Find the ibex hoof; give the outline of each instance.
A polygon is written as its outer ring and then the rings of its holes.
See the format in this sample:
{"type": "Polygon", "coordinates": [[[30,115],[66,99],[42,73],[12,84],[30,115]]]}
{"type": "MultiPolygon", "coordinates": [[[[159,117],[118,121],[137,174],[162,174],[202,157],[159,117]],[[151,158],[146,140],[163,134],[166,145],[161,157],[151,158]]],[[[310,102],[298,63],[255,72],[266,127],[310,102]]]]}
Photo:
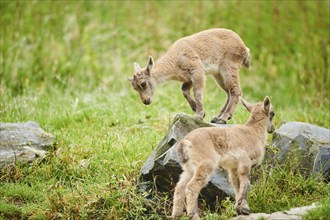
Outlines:
{"type": "Polygon", "coordinates": [[[194,220],[199,220],[200,218],[198,214],[196,213],[192,213],[188,215],[189,219],[194,220]]]}
{"type": "Polygon", "coordinates": [[[216,118],[217,117],[214,117],[211,122],[211,123],[222,124],[227,124],[227,122],[225,120],[216,118]]]}
{"type": "Polygon", "coordinates": [[[249,215],[251,213],[250,210],[250,209],[246,200],[245,199],[242,199],[238,200],[236,207],[237,208],[235,208],[238,215],[249,215]]]}
{"type": "Polygon", "coordinates": [[[195,115],[197,118],[203,121],[203,120],[205,116],[205,112],[201,112],[201,113],[195,115]]]}
{"type": "Polygon", "coordinates": [[[173,220],[179,219],[182,215],[173,215],[171,216],[173,220]]]}
{"type": "Polygon", "coordinates": [[[251,212],[249,208],[240,208],[242,209],[237,208],[236,211],[238,215],[249,215],[251,212]]]}
{"type": "Polygon", "coordinates": [[[211,120],[211,123],[216,123],[218,119],[219,118],[215,117],[211,120]]]}

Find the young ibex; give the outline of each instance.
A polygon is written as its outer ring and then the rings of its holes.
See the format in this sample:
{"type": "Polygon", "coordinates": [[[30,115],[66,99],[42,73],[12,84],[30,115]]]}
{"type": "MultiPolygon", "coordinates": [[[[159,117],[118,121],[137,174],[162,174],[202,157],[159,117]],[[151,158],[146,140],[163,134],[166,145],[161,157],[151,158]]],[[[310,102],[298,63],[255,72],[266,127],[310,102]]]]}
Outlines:
{"type": "Polygon", "coordinates": [[[234,110],[242,93],[239,82],[239,71],[242,65],[249,68],[250,62],[250,54],[249,50],[245,45],[239,35],[229,29],[214,29],[206,30],[178,40],[170,47],[166,54],[154,62],[152,56],[149,57],[149,61],[146,67],[142,68],[136,63],[134,63],[135,74],[129,79],[133,88],[139,92],[142,102],[147,105],[151,104],[154,91],[157,84],[168,80],[177,80],[183,82],[181,90],[183,94],[198,118],[203,119],[205,115],[203,104],[203,92],[205,81],[205,73],[210,73],[221,87],[227,94],[227,100],[219,114],[212,119],[212,123],[226,123],[232,116],[234,110]],[[193,89],[194,99],[190,93],[191,87],[193,89]]]}
{"type": "Polygon", "coordinates": [[[263,158],[264,152],[264,148],[267,136],[267,132],[271,134],[274,130],[274,126],[272,120],[275,114],[272,106],[268,97],[265,97],[264,102],[251,105],[241,98],[241,101],[250,113],[250,116],[245,125],[235,125],[228,127],[215,127],[201,128],[194,130],[178,143],[177,148],[178,155],[182,164],[183,171],[175,189],[172,217],[175,218],[183,214],[184,205],[186,200],[186,209],[188,217],[199,220],[197,201],[198,196],[202,188],[208,183],[208,179],[214,170],[220,167],[228,171],[230,181],[234,189],[236,202],[235,207],[237,213],[248,215],[250,212],[246,197],[248,188],[250,182],[249,177],[251,166],[260,164],[263,158]]]}

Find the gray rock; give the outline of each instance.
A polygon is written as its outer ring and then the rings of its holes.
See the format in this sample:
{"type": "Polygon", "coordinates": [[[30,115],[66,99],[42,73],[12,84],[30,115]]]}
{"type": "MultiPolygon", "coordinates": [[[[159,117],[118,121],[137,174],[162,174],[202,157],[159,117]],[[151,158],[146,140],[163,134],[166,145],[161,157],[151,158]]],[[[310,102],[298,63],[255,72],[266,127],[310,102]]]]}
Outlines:
{"type": "Polygon", "coordinates": [[[38,157],[43,157],[48,149],[55,145],[56,139],[53,135],[47,133],[42,129],[41,129],[37,123],[29,121],[25,123],[0,123],[0,168],[7,164],[11,164],[19,162],[29,162],[33,160],[38,157]]]}
{"type": "Polygon", "coordinates": [[[288,122],[283,125],[277,130],[275,132],[273,136],[272,145],[280,149],[275,155],[275,159],[283,163],[288,160],[297,164],[299,168],[299,171],[306,175],[317,172],[322,174],[325,178],[329,180],[330,174],[330,130],[325,128],[320,127],[306,123],[296,122],[288,122]]]}
{"type": "MultiPolygon", "coordinates": [[[[179,114],[174,117],[173,123],[169,130],[167,135],[163,139],[154,150],[142,167],[140,173],[140,179],[139,188],[145,192],[150,192],[154,190],[165,192],[173,192],[182,170],[180,164],[176,151],[176,144],[187,134],[191,131],[199,127],[222,126],[228,126],[226,125],[219,125],[206,123],[194,117],[182,114],[179,114]]],[[[201,194],[203,198],[211,208],[214,208],[216,197],[220,200],[228,196],[233,196],[234,194],[233,190],[228,180],[226,171],[219,169],[211,177],[209,184],[202,190],[201,194]]]]}
{"type": "Polygon", "coordinates": [[[294,208],[289,210],[290,211],[278,212],[277,212],[269,214],[265,213],[253,213],[249,215],[245,216],[246,215],[242,215],[232,218],[232,220],[257,220],[261,219],[270,220],[282,220],[286,219],[298,220],[302,219],[302,216],[306,215],[309,211],[316,208],[317,207],[315,204],[311,204],[313,205],[307,206],[294,208]]]}

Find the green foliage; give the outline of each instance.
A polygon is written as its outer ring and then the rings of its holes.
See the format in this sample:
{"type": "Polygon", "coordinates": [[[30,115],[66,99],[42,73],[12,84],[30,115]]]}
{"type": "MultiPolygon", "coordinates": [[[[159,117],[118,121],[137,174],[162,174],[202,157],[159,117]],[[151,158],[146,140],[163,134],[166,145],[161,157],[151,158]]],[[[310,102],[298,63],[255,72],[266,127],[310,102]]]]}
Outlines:
{"type": "Polygon", "coordinates": [[[315,219],[324,220],[328,219],[330,215],[330,197],[327,198],[322,200],[318,205],[318,207],[310,211],[304,217],[303,215],[303,219],[307,220],[311,220],[315,219]]]}
{"type": "Polygon", "coordinates": [[[252,188],[249,194],[248,200],[250,203],[250,207],[253,212],[259,212],[272,213],[272,212],[288,210],[294,207],[309,205],[315,201],[317,201],[321,198],[330,196],[330,189],[328,185],[324,183],[322,177],[317,175],[306,178],[298,172],[296,172],[291,166],[276,164],[278,165],[271,165],[265,162],[259,169],[255,170],[252,175],[256,178],[252,182],[252,188]]]}
{"type": "MultiPolygon", "coordinates": [[[[0,174],[0,218],[61,219],[75,218],[80,219],[163,219],[171,214],[171,197],[167,194],[159,194],[155,203],[147,200],[136,189],[138,174],[143,163],[165,133],[174,115],[179,112],[192,113],[182,95],[179,82],[166,83],[157,88],[153,105],[143,106],[136,92],[131,89],[127,78],[133,74],[133,62],[137,61],[141,66],[145,66],[149,53],[156,59],[178,38],[212,27],[225,27],[236,31],[252,51],[252,70],[242,70],[240,76],[244,97],[251,102],[261,100],[268,94],[276,110],[275,124],[279,125],[286,121],[304,121],[329,128],[329,35],[329,1],[179,1],[78,1],[55,2],[35,1],[0,1],[0,122],[36,121],[47,131],[56,135],[58,140],[57,146],[43,159],[36,161],[31,165],[21,165],[4,168],[0,174]]],[[[270,177],[266,171],[270,169],[266,163],[260,171],[260,178],[255,181],[249,199],[253,211],[271,211],[318,201],[328,195],[328,185],[312,178],[307,180],[285,167],[273,169],[270,177]]],[[[210,121],[225,100],[225,94],[208,78],[204,101],[207,114],[205,120],[210,121]]],[[[249,114],[239,105],[230,123],[243,123],[249,114]]],[[[231,218],[233,211],[233,202],[225,201],[219,209],[223,218],[231,218]]],[[[216,219],[218,215],[203,209],[205,218],[216,219]]]]}
{"type": "Polygon", "coordinates": [[[12,219],[21,219],[22,214],[20,208],[19,208],[14,204],[9,204],[2,201],[0,201],[0,216],[1,218],[12,219]]]}

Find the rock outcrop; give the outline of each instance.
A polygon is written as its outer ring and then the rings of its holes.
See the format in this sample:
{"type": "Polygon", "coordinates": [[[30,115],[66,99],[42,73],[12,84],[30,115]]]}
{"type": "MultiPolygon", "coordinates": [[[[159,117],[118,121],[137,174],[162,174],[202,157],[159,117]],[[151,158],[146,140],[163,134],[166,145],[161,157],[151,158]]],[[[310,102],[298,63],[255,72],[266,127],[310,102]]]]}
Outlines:
{"type": "Polygon", "coordinates": [[[328,129],[306,123],[298,122],[288,122],[283,125],[277,130],[274,132],[273,136],[272,145],[277,147],[278,151],[275,155],[275,159],[281,163],[285,163],[289,160],[295,163],[300,172],[307,176],[312,173],[321,173],[326,179],[330,180],[330,130],[328,129]]]}
{"type": "Polygon", "coordinates": [[[33,160],[38,157],[44,156],[47,150],[54,146],[56,142],[56,138],[52,135],[48,133],[41,129],[37,123],[29,121],[25,123],[0,123],[0,168],[7,164],[14,164],[18,162],[29,162],[33,160]]]}

